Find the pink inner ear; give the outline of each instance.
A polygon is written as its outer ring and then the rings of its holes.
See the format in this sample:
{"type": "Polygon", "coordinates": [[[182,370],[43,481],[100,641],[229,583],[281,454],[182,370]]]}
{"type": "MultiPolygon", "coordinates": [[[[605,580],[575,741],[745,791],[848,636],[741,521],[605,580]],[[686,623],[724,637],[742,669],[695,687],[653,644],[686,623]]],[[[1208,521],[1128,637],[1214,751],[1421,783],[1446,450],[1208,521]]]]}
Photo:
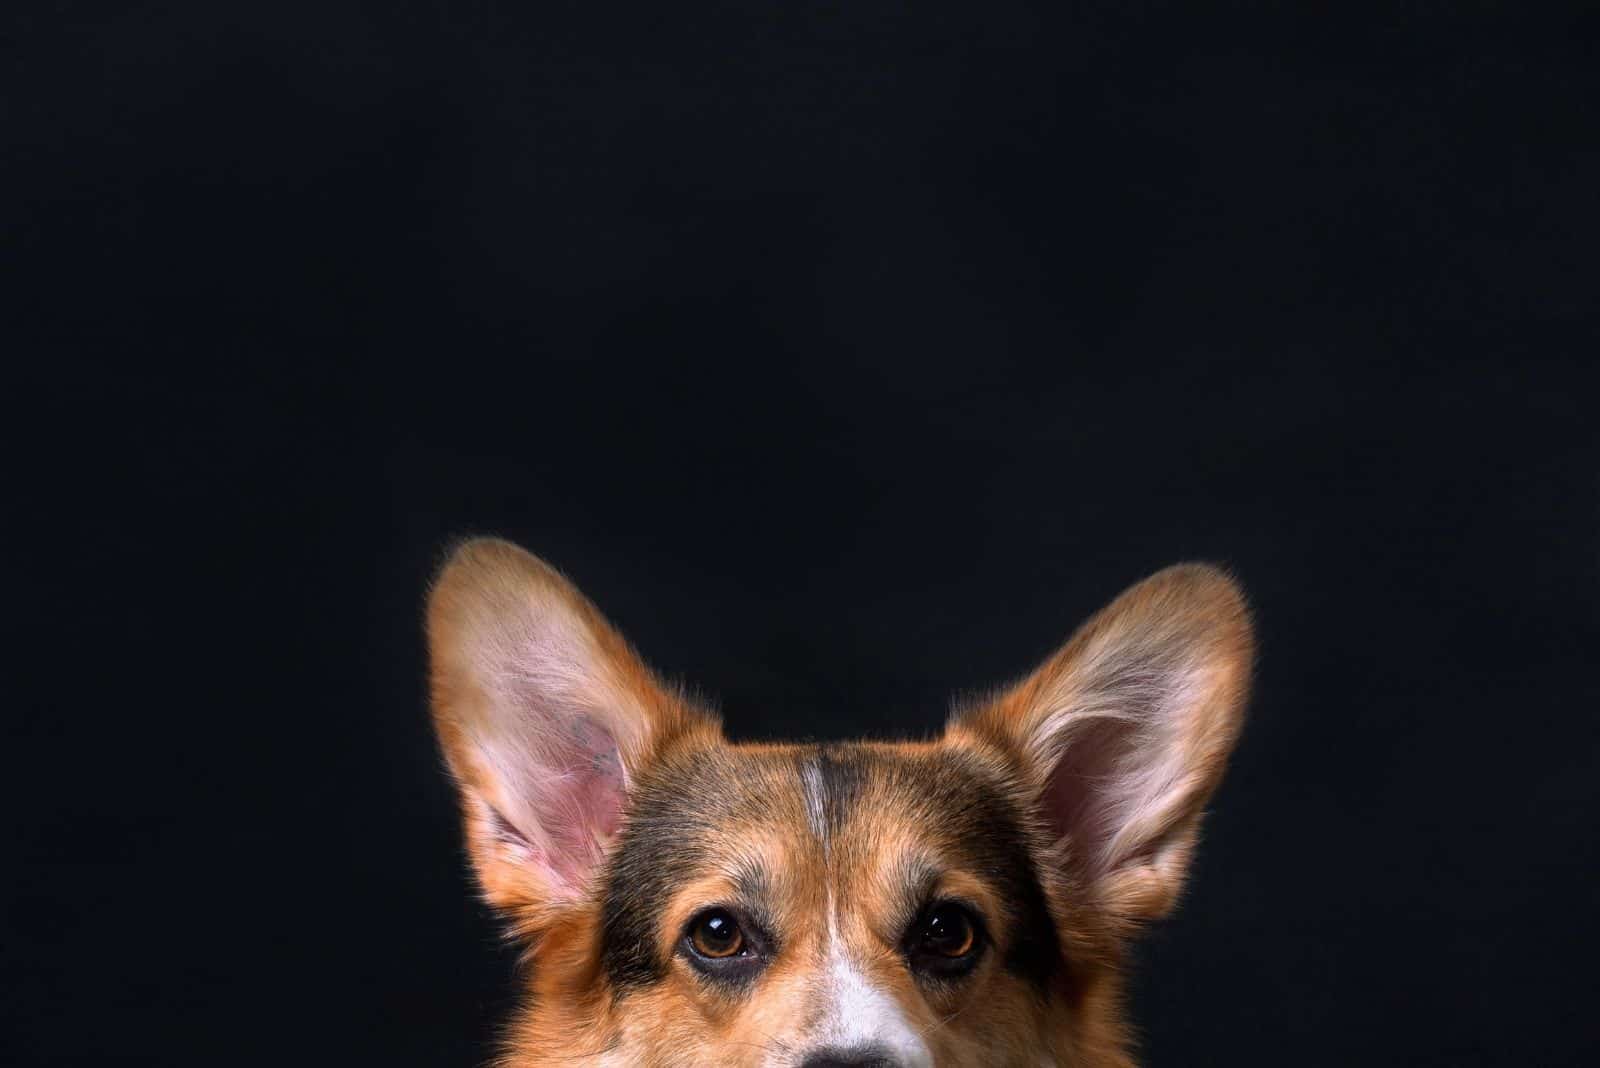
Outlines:
{"type": "Polygon", "coordinates": [[[1136,731],[1127,721],[1108,719],[1081,727],[1068,742],[1042,793],[1041,806],[1053,832],[1069,840],[1072,857],[1092,879],[1099,876],[1117,862],[1109,853],[1126,802],[1123,764],[1136,731]]]}
{"type": "Polygon", "coordinates": [[[611,838],[619,825],[624,795],[624,781],[617,746],[609,731],[585,715],[572,722],[569,736],[549,754],[548,764],[541,770],[546,780],[536,787],[537,802],[542,802],[534,814],[544,828],[551,847],[545,861],[557,877],[570,887],[580,886],[603,857],[603,844],[611,838]]]}

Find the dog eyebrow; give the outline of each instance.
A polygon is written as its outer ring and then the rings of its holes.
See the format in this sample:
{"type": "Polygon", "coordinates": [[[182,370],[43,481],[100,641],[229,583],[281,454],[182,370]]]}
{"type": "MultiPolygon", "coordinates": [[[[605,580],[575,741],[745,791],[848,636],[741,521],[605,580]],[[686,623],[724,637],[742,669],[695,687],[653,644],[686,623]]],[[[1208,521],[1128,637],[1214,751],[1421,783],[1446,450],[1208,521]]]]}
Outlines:
{"type": "Polygon", "coordinates": [[[901,860],[895,867],[893,881],[896,891],[893,907],[890,914],[895,926],[902,929],[910,925],[920,910],[927,904],[944,873],[942,869],[923,857],[914,857],[901,860]]]}
{"type": "Polygon", "coordinates": [[[733,859],[723,871],[734,891],[734,900],[728,903],[745,912],[746,918],[758,929],[758,933],[774,951],[781,940],[772,906],[774,891],[773,879],[769,870],[759,857],[747,854],[733,859]]]}
{"type": "Polygon", "coordinates": [[[769,872],[760,862],[750,857],[741,857],[733,863],[728,875],[738,895],[748,901],[761,902],[769,898],[771,891],[771,880],[769,872]]]}

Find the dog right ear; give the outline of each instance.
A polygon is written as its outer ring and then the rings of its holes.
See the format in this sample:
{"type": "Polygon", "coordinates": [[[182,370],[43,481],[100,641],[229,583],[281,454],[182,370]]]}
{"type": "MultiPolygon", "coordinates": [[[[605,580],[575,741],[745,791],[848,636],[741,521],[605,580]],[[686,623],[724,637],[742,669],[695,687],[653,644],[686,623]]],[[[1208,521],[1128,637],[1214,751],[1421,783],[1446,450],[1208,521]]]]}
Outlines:
{"type": "Polygon", "coordinates": [[[1038,813],[1057,841],[1057,857],[1110,915],[1128,922],[1155,919],[1171,911],[1196,841],[1203,808],[1218,785],[1242,724],[1254,656],[1252,625],[1242,592],[1226,573],[1205,564],[1170,567],[1131,587],[1077,631],[1067,644],[1027,679],[956,721],[957,729],[976,731],[1016,753],[1035,794],[1038,813]]]}
{"type": "Polygon", "coordinates": [[[661,686],[624,641],[584,596],[550,566],[509,542],[477,538],[458,546],[439,574],[428,598],[427,621],[433,717],[443,751],[461,793],[468,847],[483,891],[492,904],[513,913],[520,929],[537,931],[549,915],[584,899],[622,819],[627,790],[641,768],[665,742],[688,731],[717,732],[716,722],[661,686]]]}

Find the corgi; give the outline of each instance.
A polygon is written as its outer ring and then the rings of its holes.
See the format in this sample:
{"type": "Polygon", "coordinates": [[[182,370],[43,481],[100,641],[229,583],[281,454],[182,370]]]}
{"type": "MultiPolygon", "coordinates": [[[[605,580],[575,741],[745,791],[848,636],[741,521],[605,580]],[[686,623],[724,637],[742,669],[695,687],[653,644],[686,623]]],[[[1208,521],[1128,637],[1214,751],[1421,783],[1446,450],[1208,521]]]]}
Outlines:
{"type": "Polygon", "coordinates": [[[593,605],[551,566],[508,542],[479,538],[457,547],[435,580],[426,607],[432,711],[441,749],[460,794],[469,857],[482,892],[529,954],[524,991],[497,1065],[656,1068],[705,1065],[774,1068],[985,1066],[1107,1068],[1135,1063],[1121,988],[1129,938],[1175,905],[1206,805],[1239,733],[1254,661],[1252,627],[1242,592],[1225,573],[1201,563],[1172,566],[1127,589],[1022,681],[956,711],[935,740],[830,744],[729,744],[715,715],[654,675],[593,605]]]}

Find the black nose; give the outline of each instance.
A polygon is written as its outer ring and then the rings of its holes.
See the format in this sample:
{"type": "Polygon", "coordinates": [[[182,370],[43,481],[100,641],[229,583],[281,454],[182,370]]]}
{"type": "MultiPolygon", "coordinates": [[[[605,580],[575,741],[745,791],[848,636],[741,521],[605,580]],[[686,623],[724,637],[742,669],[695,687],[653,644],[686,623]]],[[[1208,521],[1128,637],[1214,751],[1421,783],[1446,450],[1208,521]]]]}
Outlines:
{"type": "Polygon", "coordinates": [[[814,1051],[807,1056],[799,1068],[898,1068],[897,1063],[881,1046],[833,1048],[814,1051]]]}

